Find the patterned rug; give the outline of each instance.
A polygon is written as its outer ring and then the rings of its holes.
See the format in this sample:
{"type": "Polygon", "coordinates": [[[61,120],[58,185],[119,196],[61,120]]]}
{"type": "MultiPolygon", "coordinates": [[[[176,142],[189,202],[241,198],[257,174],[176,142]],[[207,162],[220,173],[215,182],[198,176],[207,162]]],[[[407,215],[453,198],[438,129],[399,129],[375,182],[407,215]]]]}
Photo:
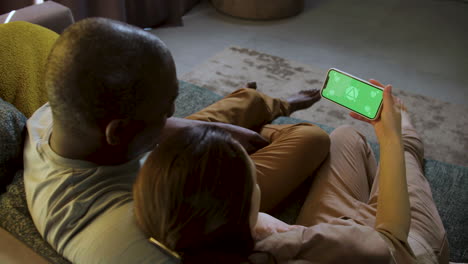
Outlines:
{"type": "MultiPolygon", "coordinates": [[[[256,81],[258,90],[275,97],[286,98],[304,89],[321,88],[327,69],[302,64],[279,57],[240,47],[230,47],[217,54],[188,73],[184,74],[180,79],[208,89],[221,95],[226,95],[238,88],[243,87],[249,81],[256,81]]],[[[412,93],[402,90],[394,89],[396,95],[400,97],[408,108],[415,126],[422,136],[425,146],[425,158],[432,159],[468,167],[468,114],[468,108],[442,101],[422,95],[412,93]]],[[[357,128],[371,141],[376,141],[375,135],[371,126],[362,122],[355,120],[348,116],[349,111],[325,100],[321,100],[309,109],[294,113],[292,117],[303,119],[334,127],[345,124],[350,124],[357,128]]],[[[352,74],[352,69],[341,69],[352,74]]],[[[373,76],[358,76],[365,79],[373,76]]]]}

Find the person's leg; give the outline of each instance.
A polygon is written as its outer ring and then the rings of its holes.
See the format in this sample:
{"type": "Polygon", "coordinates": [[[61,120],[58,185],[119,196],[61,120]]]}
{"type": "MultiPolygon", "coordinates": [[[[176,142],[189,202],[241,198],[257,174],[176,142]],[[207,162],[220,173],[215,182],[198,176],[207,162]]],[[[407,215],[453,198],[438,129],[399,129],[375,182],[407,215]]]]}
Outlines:
{"type": "Polygon", "coordinates": [[[277,98],[273,98],[262,93],[254,89],[247,88],[243,88],[236,91],[222,99],[196,113],[186,117],[188,119],[211,122],[217,122],[226,123],[243,127],[259,132],[263,125],[270,123],[274,119],[279,116],[287,116],[296,111],[308,108],[321,98],[319,89],[306,90],[301,91],[295,95],[284,100],[277,98]]]}
{"type": "Polygon", "coordinates": [[[188,117],[190,119],[211,122],[219,122],[237,125],[257,131],[270,142],[268,146],[251,155],[257,169],[258,179],[262,194],[261,211],[269,211],[288,195],[320,165],[329,152],[329,138],[327,133],[317,126],[310,124],[284,125],[264,125],[271,122],[275,118],[282,115],[288,115],[297,110],[307,108],[320,98],[318,91],[304,91],[286,100],[272,98],[253,89],[244,88],[236,91],[219,101],[188,117]]]}
{"type": "Polygon", "coordinates": [[[424,152],[423,143],[419,135],[410,122],[409,116],[406,111],[402,111],[403,140],[405,148],[406,173],[408,185],[408,191],[410,200],[411,220],[410,232],[408,240],[416,256],[427,257],[428,253],[433,253],[437,259],[439,263],[449,263],[449,247],[445,229],[435,204],[432,197],[432,191],[423,171],[424,165],[424,152]]]}
{"type": "Polygon", "coordinates": [[[270,97],[254,89],[246,88],[242,88],[234,92],[220,100],[196,113],[186,117],[188,119],[211,122],[216,122],[227,123],[251,129],[256,131],[260,130],[262,126],[270,122],[278,116],[286,116],[290,114],[290,105],[287,101],[270,97]]]}
{"type": "Polygon", "coordinates": [[[269,211],[285,198],[319,167],[328,155],[330,142],[328,134],[323,130],[317,126],[307,123],[301,123],[292,125],[267,125],[262,128],[260,134],[272,143],[267,146],[250,155],[256,166],[257,172],[257,179],[262,193],[261,198],[261,211],[269,211]]]}
{"type": "Polygon", "coordinates": [[[330,138],[331,142],[330,153],[327,159],[318,171],[309,191],[308,195],[296,222],[298,225],[311,226],[320,223],[327,222],[332,219],[342,217],[357,218],[357,214],[361,206],[368,201],[370,191],[376,171],[376,161],[372,151],[364,136],[349,126],[343,126],[336,129],[331,133],[330,138]]]}

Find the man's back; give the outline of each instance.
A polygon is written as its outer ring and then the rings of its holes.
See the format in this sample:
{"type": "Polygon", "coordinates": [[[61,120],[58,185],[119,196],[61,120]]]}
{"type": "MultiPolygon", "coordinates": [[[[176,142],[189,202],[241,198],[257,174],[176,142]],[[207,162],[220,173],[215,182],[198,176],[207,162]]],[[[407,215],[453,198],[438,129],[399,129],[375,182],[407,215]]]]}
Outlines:
{"type": "Polygon", "coordinates": [[[152,245],[138,228],[133,217],[132,185],[135,177],[140,167],[140,161],[136,159],[117,166],[98,166],[90,162],[67,159],[59,156],[49,147],[49,138],[52,131],[52,118],[50,108],[47,103],[35,113],[27,122],[28,134],[25,146],[24,157],[26,198],[31,215],[37,228],[43,237],[61,254],[74,263],[172,263],[171,259],[152,245]]]}

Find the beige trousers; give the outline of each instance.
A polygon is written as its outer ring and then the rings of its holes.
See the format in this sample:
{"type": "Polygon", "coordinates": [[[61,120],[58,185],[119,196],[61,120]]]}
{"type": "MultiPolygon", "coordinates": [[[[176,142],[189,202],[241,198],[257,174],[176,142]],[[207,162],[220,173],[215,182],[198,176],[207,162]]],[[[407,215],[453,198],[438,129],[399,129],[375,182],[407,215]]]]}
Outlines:
{"type": "MultiPolygon", "coordinates": [[[[372,151],[364,136],[350,126],[344,126],[336,129],[330,134],[331,142],[330,153],[327,159],[318,171],[298,219],[298,224],[309,226],[326,222],[334,218],[349,217],[372,227],[375,223],[379,186],[378,167],[372,151]]],[[[445,230],[433,200],[430,186],[423,173],[423,145],[416,131],[408,129],[403,129],[403,139],[405,150],[406,171],[409,197],[410,201],[411,223],[408,241],[413,251],[421,263],[448,263],[449,253],[445,230]]]]}
{"type": "Polygon", "coordinates": [[[269,123],[278,116],[285,116],[290,115],[289,104],[285,101],[267,96],[253,89],[244,88],[234,92],[221,100],[186,118],[190,119],[211,122],[228,123],[257,131],[271,143],[251,155],[257,170],[257,180],[262,193],[261,204],[261,211],[269,211],[284,199],[306,179],[311,176],[328,155],[330,142],[328,134],[317,126],[307,123],[303,123],[291,125],[273,125],[269,123]]]}

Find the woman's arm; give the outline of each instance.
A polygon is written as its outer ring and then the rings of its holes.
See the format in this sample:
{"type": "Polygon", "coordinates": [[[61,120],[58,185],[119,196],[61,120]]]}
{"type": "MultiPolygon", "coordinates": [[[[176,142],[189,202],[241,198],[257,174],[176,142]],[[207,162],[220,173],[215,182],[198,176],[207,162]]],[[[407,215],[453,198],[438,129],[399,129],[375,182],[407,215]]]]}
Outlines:
{"type": "Polygon", "coordinates": [[[251,230],[253,238],[258,241],[276,233],[280,233],[289,231],[294,229],[298,227],[297,225],[290,225],[270,215],[265,213],[259,212],[257,221],[255,227],[251,230]]]}
{"type": "Polygon", "coordinates": [[[406,177],[406,172],[402,139],[397,137],[384,140],[380,140],[380,156],[379,189],[377,210],[376,223],[376,230],[385,231],[391,234],[406,244],[409,231],[410,223],[410,208],[406,177]]]}
{"type": "MultiPolygon", "coordinates": [[[[384,90],[384,99],[382,112],[380,118],[376,121],[369,121],[351,112],[351,117],[371,123],[374,127],[378,139],[380,144],[380,155],[379,190],[376,221],[376,228],[379,232],[390,234],[400,241],[406,244],[410,225],[410,208],[406,177],[406,172],[401,129],[401,103],[398,99],[393,97],[391,92],[392,87],[388,84],[384,90]]],[[[383,87],[379,82],[371,79],[371,83],[383,87]]]]}
{"type": "Polygon", "coordinates": [[[214,125],[224,129],[231,134],[233,138],[237,140],[244,148],[249,154],[254,152],[268,145],[269,143],[266,139],[256,132],[252,130],[234,125],[216,122],[209,122],[172,117],[167,119],[166,123],[161,135],[161,140],[164,140],[165,137],[171,135],[177,130],[184,127],[191,126],[207,124],[214,125]]]}

